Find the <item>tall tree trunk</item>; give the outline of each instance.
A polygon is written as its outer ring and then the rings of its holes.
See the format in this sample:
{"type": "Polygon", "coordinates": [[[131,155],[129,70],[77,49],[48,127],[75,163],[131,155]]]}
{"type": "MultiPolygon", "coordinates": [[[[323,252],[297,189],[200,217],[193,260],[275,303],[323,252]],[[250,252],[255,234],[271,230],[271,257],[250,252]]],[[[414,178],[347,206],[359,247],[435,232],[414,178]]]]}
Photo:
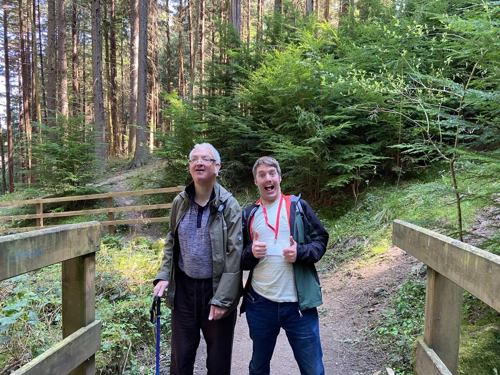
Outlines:
{"type": "MultiPolygon", "coordinates": [[[[282,0],[275,0],[274,3],[274,12],[280,14],[282,13],[282,6],[283,8],[282,0]]],[[[306,2],[310,1],[312,0],[306,0],[306,2]]]]}
{"type": "Polygon", "coordinates": [[[128,119],[126,116],[125,101],[125,93],[126,87],[124,65],[125,67],[124,60],[124,48],[123,44],[124,38],[120,38],[120,89],[121,87],[120,94],[120,113],[122,114],[121,123],[120,130],[121,128],[120,137],[120,145],[121,155],[126,154],[126,143],[125,145],[127,126],[126,126],[128,119]]]}
{"type": "Polygon", "coordinates": [[[57,80],[58,110],[59,114],[65,119],[67,119],[69,114],[68,94],[67,69],[66,39],[66,27],[65,4],[65,0],[57,0],[57,8],[56,12],[57,20],[57,70],[58,80],[57,80]]]}
{"type": "Polygon", "coordinates": [[[128,154],[135,153],[136,143],[137,109],[137,92],[138,84],[137,80],[138,70],[138,62],[139,54],[138,56],[139,34],[139,14],[138,12],[139,0],[130,0],[130,20],[131,28],[130,51],[130,85],[129,108],[129,127],[128,154]]]}
{"type": "Polygon", "coordinates": [[[167,58],[166,65],[166,72],[167,80],[166,87],[167,93],[171,93],[173,88],[172,85],[172,65],[171,63],[172,59],[171,40],[170,17],[169,0],[166,0],[165,10],[166,14],[166,39],[167,37],[166,46],[166,54],[167,58]]]}
{"type": "Polygon", "coordinates": [[[155,143],[155,135],[158,123],[158,113],[159,109],[158,102],[159,95],[158,72],[158,68],[159,64],[158,59],[158,48],[155,47],[159,45],[158,34],[158,23],[157,25],[158,13],[157,4],[156,0],[151,0],[149,14],[147,37],[148,37],[147,62],[148,93],[147,98],[149,98],[148,105],[149,110],[147,116],[149,127],[149,148],[152,153],[154,151],[155,143]]]}
{"type": "Polygon", "coordinates": [[[0,126],[0,160],[2,167],[1,174],[2,172],[2,181],[1,194],[5,194],[7,189],[6,172],[5,158],[4,145],[3,132],[3,128],[4,127],[0,126]]]}
{"type": "MultiPolygon", "coordinates": [[[[41,106],[40,95],[40,74],[38,66],[37,32],[36,13],[36,1],[32,0],[31,7],[28,3],[29,14],[29,18],[31,23],[31,50],[32,62],[31,69],[32,75],[31,79],[32,85],[32,94],[33,102],[32,117],[35,122],[40,123],[42,120],[41,106]]],[[[33,132],[36,132],[35,126],[33,126],[33,132]]]]}
{"type": "Polygon", "coordinates": [[[139,42],[138,89],[137,123],[137,143],[134,156],[131,167],[137,167],[143,165],[147,160],[149,156],[149,152],[146,143],[147,111],[147,90],[148,86],[147,67],[148,35],[148,20],[150,0],[141,0],[139,8],[139,42]]]}
{"type": "Polygon", "coordinates": [[[324,20],[327,22],[331,21],[330,20],[330,0],[325,0],[324,3],[324,20]]]}
{"type": "Polygon", "coordinates": [[[233,27],[233,31],[238,42],[241,38],[241,0],[231,0],[230,5],[231,6],[230,11],[230,21],[233,27]]]}
{"type": "Polygon", "coordinates": [[[94,125],[95,127],[95,151],[97,162],[97,166],[98,170],[103,171],[106,164],[106,133],[103,94],[102,67],[102,36],[101,32],[102,28],[101,4],[101,0],[92,0],[92,60],[93,82],[94,125]]]}
{"type": "Polygon", "coordinates": [[[3,8],[4,12],[3,17],[4,41],[4,62],[5,66],[4,70],[5,78],[6,111],[7,140],[8,148],[7,153],[8,155],[7,160],[8,164],[9,186],[9,191],[10,193],[14,192],[14,148],[13,127],[12,120],[11,97],[10,74],[10,60],[8,50],[9,52],[8,27],[8,8],[7,1],[4,0],[3,8]]]}
{"type": "Polygon", "coordinates": [[[110,63],[110,37],[109,39],[110,26],[108,10],[108,0],[101,2],[105,5],[102,10],[103,17],[103,30],[104,52],[104,83],[108,85],[104,92],[105,99],[104,103],[105,103],[106,140],[108,156],[110,155],[114,155],[113,132],[113,125],[111,119],[111,90],[110,86],[111,82],[110,63]]]}
{"type": "MultiPolygon", "coordinates": [[[[86,70],[87,62],[86,54],[87,46],[87,32],[83,32],[82,35],[82,82],[83,84],[81,88],[81,112],[84,118],[84,122],[87,123],[87,83],[86,85],[87,79],[87,68],[86,70]]],[[[86,132],[84,132],[85,137],[86,132]]]]}
{"type": "Polygon", "coordinates": [[[196,44],[195,39],[197,39],[196,33],[197,27],[197,17],[194,13],[194,0],[187,0],[187,5],[188,29],[187,36],[188,34],[189,50],[189,90],[188,94],[192,101],[194,93],[193,94],[196,71],[195,73],[196,59],[196,44]]]}
{"type": "Polygon", "coordinates": [[[206,5],[205,0],[199,0],[199,45],[200,43],[199,52],[199,64],[200,68],[199,75],[200,80],[199,81],[199,91],[202,96],[204,93],[204,87],[203,89],[204,84],[205,66],[205,41],[206,5]]]}
{"type": "Polygon", "coordinates": [[[260,46],[262,41],[263,35],[263,0],[257,0],[257,27],[256,40],[258,45],[260,46]]]}
{"type": "Polygon", "coordinates": [[[110,0],[110,84],[111,112],[111,120],[113,132],[113,155],[120,155],[120,132],[118,114],[118,96],[117,73],[116,39],[116,25],[115,4],[115,0],[110,0]]]}
{"type": "Polygon", "coordinates": [[[184,21],[183,12],[183,7],[182,0],[179,0],[178,13],[178,29],[179,27],[178,36],[178,57],[179,61],[178,68],[178,92],[181,97],[186,97],[186,85],[184,71],[184,67],[183,44],[183,25],[184,21]]]}
{"type": "Polygon", "coordinates": [[[350,0],[339,0],[339,25],[340,23],[340,19],[348,14],[350,2],[350,0]]]}
{"type": "Polygon", "coordinates": [[[251,20],[251,2],[252,1],[248,0],[246,2],[246,34],[245,32],[246,38],[246,43],[248,49],[250,45],[250,40],[251,20]]]}
{"type": "Polygon", "coordinates": [[[26,10],[23,5],[23,1],[19,0],[19,5],[18,9],[19,13],[19,29],[20,51],[21,75],[22,100],[21,113],[21,117],[19,126],[21,135],[25,141],[20,143],[24,145],[22,155],[23,164],[26,174],[25,173],[26,182],[31,183],[31,142],[32,138],[31,123],[31,63],[29,58],[30,54],[29,48],[30,44],[28,37],[28,33],[25,29],[25,18],[26,10]]]}
{"type": "Polygon", "coordinates": [[[314,0],[306,0],[306,15],[309,16],[313,14],[314,8],[314,0]]]}
{"type": "Polygon", "coordinates": [[[47,98],[47,102],[48,122],[51,126],[55,124],[57,105],[57,71],[56,67],[57,51],[57,45],[55,5],[55,0],[48,0],[47,3],[48,8],[47,25],[47,45],[46,49],[47,63],[47,82],[46,86],[47,98]]]}
{"type": "Polygon", "coordinates": [[[44,124],[48,124],[47,103],[46,93],[46,89],[44,69],[44,64],[42,42],[42,37],[40,17],[40,8],[39,3],[36,3],[36,0],[33,0],[34,7],[36,6],[36,15],[38,27],[38,52],[40,63],[40,69],[41,87],[42,97],[43,119],[44,124]]]}
{"type": "Polygon", "coordinates": [[[79,69],[79,60],[78,49],[79,45],[78,30],[78,16],[79,16],[77,0],[73,0],[72,5],[72,25],[71,29],[72,37],[72,98],[72,116],[77,116],[80,110],[80,102],[79,69]]]}

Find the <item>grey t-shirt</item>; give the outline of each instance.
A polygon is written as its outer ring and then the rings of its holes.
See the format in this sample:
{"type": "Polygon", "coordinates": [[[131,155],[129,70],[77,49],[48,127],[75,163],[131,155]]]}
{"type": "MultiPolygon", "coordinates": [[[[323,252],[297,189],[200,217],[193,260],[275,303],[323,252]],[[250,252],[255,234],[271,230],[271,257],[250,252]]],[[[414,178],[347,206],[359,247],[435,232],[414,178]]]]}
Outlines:
{"type": "Polygon", "coordinates": [[[180,252],[179,265],[180,269],[190,277],[196,279],[207,279],[212,277],[212,270],[213,266],[212,255],[212,251],[208,226],[208,222],[210,214],[209,203],[203,207],[191,200],[190,206],[180,223],[179,222],[178,233],[180,252]]]}

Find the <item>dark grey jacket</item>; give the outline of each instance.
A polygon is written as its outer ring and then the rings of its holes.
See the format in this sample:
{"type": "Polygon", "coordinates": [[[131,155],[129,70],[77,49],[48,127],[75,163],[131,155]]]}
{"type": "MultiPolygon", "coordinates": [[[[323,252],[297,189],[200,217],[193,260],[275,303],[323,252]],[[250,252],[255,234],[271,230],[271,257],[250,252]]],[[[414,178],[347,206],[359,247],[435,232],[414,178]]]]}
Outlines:
{"type": "MultiPolygon", "coordinates": [[[[240,267],[240,262],[243,243],[242,234],[241,207],[235,198],[224,188],[216,182],[214,189],[214,196],[209,203],[210,215],[208,222],[212,251],[213,267],[213,291],[214,295],[210,303],[217,306],[232,309],[237,307],[242,289],[242,273],[240,267]]],[[[170,308],[174,308],[175,282],[175,274],[179,257],[178,226],[190,205],[190,197],[187,191],[194,191],[194,185],[192,182],[186,189],[175,197],[172,204],[170,219],[170,230],[167,236],[161,268],[154,281],[154,285],[160,280],[169,280],[169,286],[167,292],[167,304],[170,308]]]]}

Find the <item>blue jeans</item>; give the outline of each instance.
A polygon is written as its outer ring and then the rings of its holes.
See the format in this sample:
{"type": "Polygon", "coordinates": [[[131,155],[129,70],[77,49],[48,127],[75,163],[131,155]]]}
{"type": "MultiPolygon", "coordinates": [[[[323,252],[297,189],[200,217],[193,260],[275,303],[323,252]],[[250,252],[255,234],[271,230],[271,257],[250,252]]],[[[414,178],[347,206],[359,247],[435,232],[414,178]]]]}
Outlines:
{"type": "Polygon", "coordinates": [[[319,320],[316,307],[300,312],[297,302],[288,302],[278,303],[266,299],[251,289],[245,296],[247,300],[246,316],[250,335],[253,342],[253,349],[252,358],[249,365],[249,375],[270,375],[270,363],[280,329],[284,329],[302,375],[324,375],[324,369],[322,359],[322,351],[319,330],[319,320]]]}

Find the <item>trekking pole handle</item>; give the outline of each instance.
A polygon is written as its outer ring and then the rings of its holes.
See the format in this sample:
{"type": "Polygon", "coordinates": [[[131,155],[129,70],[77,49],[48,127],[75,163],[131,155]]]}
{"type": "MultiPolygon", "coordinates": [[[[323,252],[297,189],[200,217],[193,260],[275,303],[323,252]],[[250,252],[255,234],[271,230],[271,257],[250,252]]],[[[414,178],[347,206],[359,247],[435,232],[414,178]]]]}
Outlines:
{"type": "Polygon", "coordinates": [[[160,306],[161,304],[161,298],[158,296],[154,296],[153,302],[151,307],[150,310],[150,319],[151,323],[155,323],[155,318],[160,316],[161,314],[160,306]]]}

